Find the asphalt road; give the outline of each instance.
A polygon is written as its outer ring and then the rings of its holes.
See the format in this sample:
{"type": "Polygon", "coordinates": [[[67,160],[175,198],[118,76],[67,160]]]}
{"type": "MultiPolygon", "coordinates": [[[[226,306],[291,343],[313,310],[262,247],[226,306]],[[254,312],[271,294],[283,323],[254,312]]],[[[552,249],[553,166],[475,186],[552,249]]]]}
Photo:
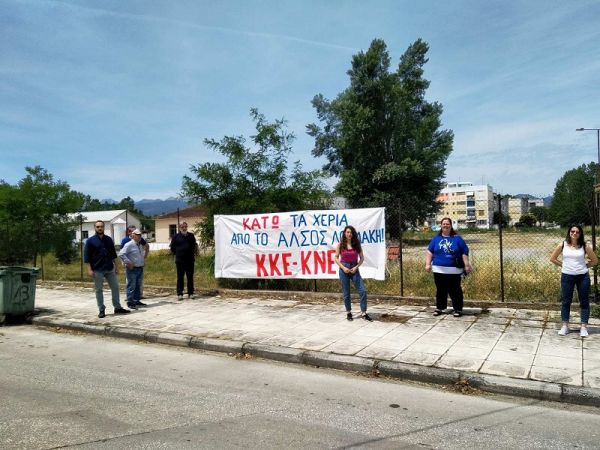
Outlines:
{"type": "Polygon", "coordinates": [[[462,448],[558,448],[598,448],[600,439],[600,409],[531,401],[479,394],[465,395],[434,387],[403,383],[309,367],[246,359],[157,345],[20,326],[0,328],[0,448],[178,448],[462,448]]]}

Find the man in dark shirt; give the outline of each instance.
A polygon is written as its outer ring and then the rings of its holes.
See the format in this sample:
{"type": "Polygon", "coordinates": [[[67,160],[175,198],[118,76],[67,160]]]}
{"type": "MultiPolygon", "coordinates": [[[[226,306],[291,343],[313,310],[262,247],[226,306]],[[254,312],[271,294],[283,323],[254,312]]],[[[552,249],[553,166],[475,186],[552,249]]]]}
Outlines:
{"type": "Polygon", "coordinates": [[[180,223],[180,232],[174,235],[171,241],[170,246],[171,253],[175,256],[175,260],[177,272],[177,292],[178,300],[183,300],[183,293],[184,283],[183,278],[185,273],[187,280],[187,290],[189,299],[194,299],[194,269],[195,257],[198,253],[198,246],[194,234],[188,231],[188,226],[186,222],[180,223]]]}
{"type": "Polygon", "coordinates": [[[88,269],[88,274],[93,278],[95,287],[96,298],[99,311],[98,318],[105,318],[105,310],[103,294],[103,285],[105,277],[112,292],[112,301],[115,314],[126,314],[131,312],[123,308],[120,305],[118,280],[116,275],[118,268],[115,262],[117,257],[113,240],[104,234],[104,222],[100,220],[95,223],[95,235],[86,240],[84,251],[84,261],[87,265],[88,269]]]}

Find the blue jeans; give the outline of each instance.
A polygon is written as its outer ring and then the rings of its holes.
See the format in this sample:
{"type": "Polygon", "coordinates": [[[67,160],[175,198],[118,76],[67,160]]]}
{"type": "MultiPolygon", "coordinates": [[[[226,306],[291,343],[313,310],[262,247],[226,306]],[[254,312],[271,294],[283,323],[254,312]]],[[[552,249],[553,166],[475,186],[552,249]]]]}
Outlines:
{"type": "Polygon", "coordinates": [[[99,311],[104,313],[105,309],[103,294],[103,284],[105,277],[111,290],[113,307],[116,309],[121,307],[120,302],[118,281],[116,276],[114,270],[109,271],[94,271],[94,281],[96,298],[99,311]]]}
{"type": "MultiPolygon", "coordinates": [[[[350,281],[352,281],[359,295],[361,312],[366,312],[367,308],[367,293],[361,276],[359,272],[351,273],[346,273],[341,269],[339,269],[339,275],[341,283],[344,303],[347,312],[351,311],[350,281]]],[[[352,268],[355,264],[341,262],[342,265],[348,268],[352,268]]]]}
{"type": "Polygon", "coordinates": [[[127,284],[126,288],[127,294],[127,303],[129,306],[139,304],[141,300],[141,288],[143,280],[143,267],[135,267],[131,269],[127,268],[126,271],[126,276],[127,284]]]}
{"type": "Polygon", "coordinates": [[[589,300],[590,278],[588,273],[577,275],[570,275],[562,273],[561,276],[561,318],[563,322],[568,322],[570,315],[570,309],[575,286],[577,286],[577,290],[581,309],[581,323],[588,324],[590,312],[589,300]]]}

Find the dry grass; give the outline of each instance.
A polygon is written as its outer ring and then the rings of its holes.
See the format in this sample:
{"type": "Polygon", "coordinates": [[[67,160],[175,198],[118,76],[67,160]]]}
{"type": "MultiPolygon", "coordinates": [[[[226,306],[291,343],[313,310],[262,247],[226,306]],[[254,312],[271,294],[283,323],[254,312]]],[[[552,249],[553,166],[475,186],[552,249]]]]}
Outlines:
{"type": "MultiPolygon", "coordinates": [[[[559,270],[549,262],[549,254],[561,241],[563,233],[560,229],[553,233],[507,232],[503,235],[504,287],[506,301],[540,302],[559,301],[559,270]]],[[[475,271],[462,282],[466,299],[497,300],[501,299],[500,278],[500,253],[497,233],[478,233],[463,233],[471,251],[471,261],[475,271]]],[[[197,259],[195,277],[196,286],[200,289],[226,288],[291,290],[328,292],[340,292],[339,280],[260,280],[214,279],[213,254],[204,254],[197,259]]],[[[436,294],[432,275],[424,272],[424,264],[427,240],[425,236],[419,236],[412,246],[407,242],[403,251],[403,283],[405,296],[432,297],[436,294]]],[[[145,270],[145,285],[174,286],[176,277],[175,264],[168,251],[155,251],[150,253],[145,270]]],[[[80,261],[69,265],[59,264],[53,256],[46,256],[43,261],[44,278],[48,280],[81,281],[80,261]]],[[[365,280],[366,286],[371,295],[381,294],[400,295],[400,273],[398,261],[388,261],[386,281],[365,280]]],[[[89,281],[84,266],[83,281],[89,281]]],[[[124,280],[123,270],[120,276],[124,280]]]]}
{"type": "MultiPolygon", "coordinates": [[[[167,250],[151,252],[147,259],[144,274],[144,282],[147,285],[158,286],[174,286],[176,279],[176,270],[174,260],[167,250]]],[[[43,260],[43,278],[47,280],[62,281],[90,281],[85,265],[83,268],[83,278],[81,275],[81,265],[79,261],[75,263],[67,265],[59,263],[53,255],[46,255],[43,260]]],[[[213,262],[212,255],[202,255],[197,258],[194,279],[196,287],[200,289],[213,289],[217,288],[217,281],[214,277],[213,262]]],[[[124,270],[120,270],[119,276],[124,283],[125,278],[124,270]]]]}

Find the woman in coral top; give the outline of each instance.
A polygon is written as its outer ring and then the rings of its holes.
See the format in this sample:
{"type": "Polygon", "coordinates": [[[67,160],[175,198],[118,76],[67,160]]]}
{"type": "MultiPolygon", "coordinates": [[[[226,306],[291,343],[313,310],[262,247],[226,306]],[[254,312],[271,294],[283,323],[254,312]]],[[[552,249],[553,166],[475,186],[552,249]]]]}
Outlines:
{"type": "Polygon", "coordinates": [[[343,298],[347,315],[347,320],[352,321],[353,319],[351,308],[350,281],[352,281],[359,294],[360,302],[360,306],[362,318],[368,321],[372,321],[372,319],[367,313],[367,293],[361,276],[359,270],[359,266],[364,262],[364,257],[361,245],[355,228],[351,226],[346,226],[337,249],[335,257],[335,261],[339,268],[339,275],[342,287],[343,298]]]}

